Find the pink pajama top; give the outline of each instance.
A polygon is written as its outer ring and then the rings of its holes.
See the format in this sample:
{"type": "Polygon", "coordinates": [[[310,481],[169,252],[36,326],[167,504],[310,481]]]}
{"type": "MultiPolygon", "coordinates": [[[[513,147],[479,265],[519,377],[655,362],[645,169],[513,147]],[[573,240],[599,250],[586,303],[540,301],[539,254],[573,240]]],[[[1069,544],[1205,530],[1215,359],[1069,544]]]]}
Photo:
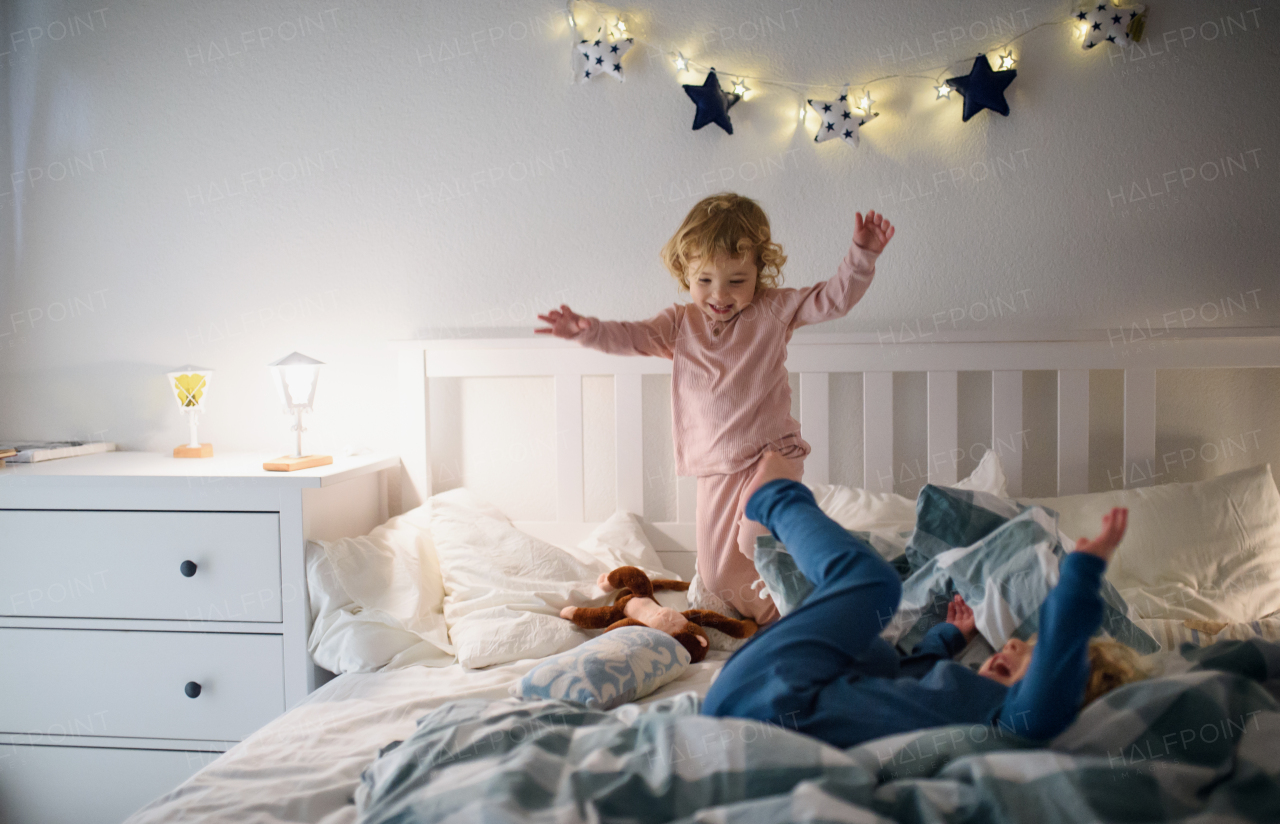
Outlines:
{"type": "Polygon", "coordinates": [[[713,320],[692,304],[674,304],[652,319],[638,322],[589,320],[590,326],[572,339],[584,345],[610,354],[659,356],[673,360],[671,391],[676,473],[682,476],[730,474],[750,467],[771,444],[774,448],[799,439],[800,425],[791,415],[791,394],[785,362],[787,344],[795,328],[845,316],[869,288],[878,255],[852,244],[833,278],[805,288],[770,288],[758,291],[750,305],[728,321],[713,320]]]}

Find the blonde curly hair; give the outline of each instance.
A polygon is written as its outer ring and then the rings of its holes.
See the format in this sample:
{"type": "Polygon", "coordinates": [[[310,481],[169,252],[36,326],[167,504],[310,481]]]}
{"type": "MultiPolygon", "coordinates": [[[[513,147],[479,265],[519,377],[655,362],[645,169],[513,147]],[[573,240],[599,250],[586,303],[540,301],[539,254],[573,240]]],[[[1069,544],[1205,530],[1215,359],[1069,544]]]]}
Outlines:
{"type": "Polygon", "coordinates": [[[758,273],[756,291],[779,286],[782,282],[782,268],[787,258],[779,244],[773,242],[768,218],[762,208],[752,199],[732,193],[721,193],[703,199],[692,208],[674,235],[667,242],[660,253],[663,262],[684,292],[690,290],[690,277],[703,262],[724,255],[736,258],[753,252],[758,273]]]}
{"type": "Polygon", "coordinates": [[[1121,686],[1147,678],[1149,674],[1144,668],[1136,651],[1124,644],[1114,640],[1095,640],[1090,642],[1088,649],[1088,656],[1090,671],[1082,707],[1087,705],[1103,695],[1121,686]]]}

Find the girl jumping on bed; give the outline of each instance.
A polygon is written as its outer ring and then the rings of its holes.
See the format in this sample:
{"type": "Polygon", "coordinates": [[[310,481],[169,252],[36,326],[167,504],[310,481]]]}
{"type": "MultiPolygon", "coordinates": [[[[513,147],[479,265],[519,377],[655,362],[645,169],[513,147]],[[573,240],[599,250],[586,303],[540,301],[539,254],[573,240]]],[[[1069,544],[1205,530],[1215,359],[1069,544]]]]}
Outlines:
{"type": "Polygon", "coordinates": [[[697,477],[696,527],[697,573],[702,587],[762,626],[778,619],[778,612],[768,594],[752,585],[758,579],[753,560],[755,539],[768,530],[744,518],[745,490],[766,450],[774,450],[791,463],[798,478],[811,447],[801,437],[799,423],[790,415],[791,395],[785,363],[787,342],[798,327],[845,316],[866,292],[874,275],[876,260],[896,230],[877,212],[856,213],[852,244],[832,279],[802,289],[779,288],[786,256],[771,236],[769,220],[756,201],[734,194],[716,194],[696,204],[660,254],[680,289],[690,292],[690,303],[675,304],[647,322],[604,321],[579,315],[566,305],[538,317],[550,327],[537,329],[608,353],[672,358],[672,418],[677,475],[697,477]]]}
{"type": "Polygon", "coordinates": [[[1059,581],[1041,607],[1038,639],[1033,645],[1013,638],[975,672],[950,660],[974,634],[973,613],[957,599],[949,610],[949,622],[937,625],[908,659],[900,659],[893,647],[878,635],[897,609],[902,588],[897,572],[873,550],[823,514],[786,459],[769,453],[747,490],[746,516],[765,525],[787,547],[801,571],[816,586],[801,607],[758,634],[730,658],[708,692],[701,711],[707,715],[751,718],[797,729],[843,749],[880,736],[951,724],[994,724],[1025,739],[1048,740],[1072,723],[1083,704],[1112,688],[1140,677],[1133,652],[1115,642],[1089,642],[1102,621],[1101,577],[1127,526],[1127,509],[1116,508],[1103,518],[1103,532],[1093,540],[1081,539],[1061,563],[1059,581]]]}

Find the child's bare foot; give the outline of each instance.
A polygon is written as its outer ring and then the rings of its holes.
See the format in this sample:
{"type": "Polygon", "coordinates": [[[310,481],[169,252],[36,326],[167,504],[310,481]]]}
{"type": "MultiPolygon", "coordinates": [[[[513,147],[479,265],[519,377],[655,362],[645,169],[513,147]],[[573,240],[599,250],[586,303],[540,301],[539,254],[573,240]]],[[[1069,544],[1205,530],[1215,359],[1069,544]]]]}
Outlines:
{"type": "Polygon", "coordinates": [[[759,459],[757,472],[749,484],[745,494],[748,499],[759,488],[769,482],[778,479],[800,480],[798,468],[795,462],[784,458],[778,451],[768,451],[759,459]]]}

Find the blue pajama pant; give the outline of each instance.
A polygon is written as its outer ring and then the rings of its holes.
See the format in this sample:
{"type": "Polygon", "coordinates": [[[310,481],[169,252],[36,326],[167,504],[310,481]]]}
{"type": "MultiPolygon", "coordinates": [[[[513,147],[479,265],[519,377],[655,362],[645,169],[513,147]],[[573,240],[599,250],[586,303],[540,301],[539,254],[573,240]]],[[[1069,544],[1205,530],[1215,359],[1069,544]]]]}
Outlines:
{"type": "Polygon", "coordinates": [[[784,544],[815,589],[801,607],[760,632],[728,661],[704,699],[702,712],[707,715],[744,717],[773,723],[830,740],[832,718],[829,709],[831,693],[820,703],[820,693],[835,681],[860,675],[894,677],[899,667],[897,651],[878,636],[896,612],[901,596],[901,584],[896,571],[865,543],[852,536],[818,509],[812,493],[800,483],[783,479],[768,482],[753,494],[746,508],[746,516],[762,523],[784,544]]]}

